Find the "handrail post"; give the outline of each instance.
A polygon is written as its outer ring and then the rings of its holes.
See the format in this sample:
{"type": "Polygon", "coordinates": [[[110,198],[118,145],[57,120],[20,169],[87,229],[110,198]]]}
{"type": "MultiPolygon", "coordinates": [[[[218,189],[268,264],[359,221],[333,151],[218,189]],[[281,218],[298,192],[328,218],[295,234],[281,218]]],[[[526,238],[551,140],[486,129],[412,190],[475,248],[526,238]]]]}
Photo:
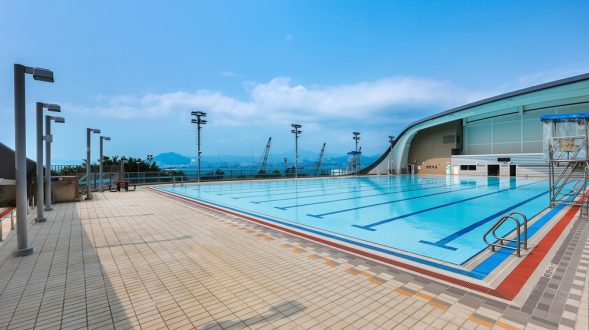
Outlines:
{"type": "Polygon", "coordinates": [[[12,210],[11,215],[11,230],[15,230],[14,214],[14,210],[12,210]]]}

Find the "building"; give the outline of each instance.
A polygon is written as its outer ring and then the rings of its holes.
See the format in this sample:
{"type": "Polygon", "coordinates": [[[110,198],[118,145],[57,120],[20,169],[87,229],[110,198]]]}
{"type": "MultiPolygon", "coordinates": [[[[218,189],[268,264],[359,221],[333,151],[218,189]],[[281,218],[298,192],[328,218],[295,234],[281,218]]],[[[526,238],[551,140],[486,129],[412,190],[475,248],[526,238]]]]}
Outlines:
{"type": "Polygon", "coordinates": [[[499,176],[540,176],[547,175],[547,165],[543,152],[543,130],[540,116],[547,114],[555,114],[589,112],[589,74],[583,74],[496,96],[445,111],[425,118],[409,125],[398,135],[390,148],[375,162],[363,170],[364,174],[406,173],[423,174],[453,174],[499,176]]]}

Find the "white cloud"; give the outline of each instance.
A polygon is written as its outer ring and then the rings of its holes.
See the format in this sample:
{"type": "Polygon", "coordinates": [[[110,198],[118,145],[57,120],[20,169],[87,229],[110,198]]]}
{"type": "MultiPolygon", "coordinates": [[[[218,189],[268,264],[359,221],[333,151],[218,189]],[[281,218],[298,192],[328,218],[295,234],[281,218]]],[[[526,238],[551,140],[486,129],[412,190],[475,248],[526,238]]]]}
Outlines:
{"type": "Polygon", "coordinates": [[[156,118],[166,116],[174,112],[181,113],[196,109],[209,112],[210,125],[240,125],[247,120],[249,123],[258,121],[267,124],[278,123],[282,124],[293,121],[327,123],[352,120],[365,122],[370,121],[377,122],[386,119],[402,118],[409,121],[423,114],[415,112],[416,107],[430,113],[477,100],[490,95],[483,93],[470,91],[445,81],[422,78],[400,76],[356,83],[330,86],[308,86],[293,83],[291,79],[286,77],[277,77],[266,83],[250,83],[248,89],[249,97],[245,100],[234,98],[217,91],[201,90],[194,92],[184,92],[156,93],[141,95],[122,95],[110,97],[100,96],[96,98],[97,105],[93,107],[73,107],[79,112],[92,113],[108,117],[124,119],[140,117],[156,118]]]}

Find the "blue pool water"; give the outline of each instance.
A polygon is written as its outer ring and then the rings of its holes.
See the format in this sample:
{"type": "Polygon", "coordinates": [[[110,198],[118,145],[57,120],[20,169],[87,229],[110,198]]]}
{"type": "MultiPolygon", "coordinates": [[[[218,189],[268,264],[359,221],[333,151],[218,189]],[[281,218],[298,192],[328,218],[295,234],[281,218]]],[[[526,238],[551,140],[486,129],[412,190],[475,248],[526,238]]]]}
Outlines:
{"type": "Polygon", "coordinates": [[[462,264],[486,248],[482,236],[499,216],[512,210],[519,210],[530,218],[548,207],[548,180],[539,178],[516,178],[436,176],[378,176],[370,177],[238,182],[179,186],[162,186],[157,189],[170,192],[201,201],[285,221],[292,224],[300,224],[379,245],[405,251],[455,264],[462,264]]]}

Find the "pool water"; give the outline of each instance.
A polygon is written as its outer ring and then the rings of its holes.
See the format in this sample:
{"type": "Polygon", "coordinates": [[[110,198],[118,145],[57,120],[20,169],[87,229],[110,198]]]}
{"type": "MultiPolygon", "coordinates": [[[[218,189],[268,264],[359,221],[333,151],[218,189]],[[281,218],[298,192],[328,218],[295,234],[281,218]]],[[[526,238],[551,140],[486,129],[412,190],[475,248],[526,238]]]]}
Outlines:
{"type": "MultiPolygon", "coordinates": [[[[215,205],[286,222],[295,225],[303,225],[346,236],[359,240],[432,258],[459,265],[464,263],[487,247],[481,237],[502,214],[518,209],[530,218],[548,207],[548,180],[541,178],[517,178],[402,175],[398,176],[386,176],[285,180],[276,180],[188,185],[182,187],[162,186],[157,189],[215,205]]],[[[506,226],[504,233],[514,228],[506,226]]]]}

